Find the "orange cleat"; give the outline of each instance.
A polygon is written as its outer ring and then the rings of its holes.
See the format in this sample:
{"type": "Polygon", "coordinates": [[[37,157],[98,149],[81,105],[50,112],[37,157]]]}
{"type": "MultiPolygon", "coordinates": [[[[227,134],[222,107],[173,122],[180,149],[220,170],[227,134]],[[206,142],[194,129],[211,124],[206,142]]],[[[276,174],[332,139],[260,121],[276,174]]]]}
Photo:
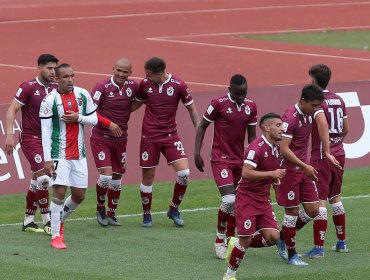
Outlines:
{"type": "Polygon", "coordinates": [[[53,238],[50,244],[53,248],[58,249],[66,249],[67,247],[67,245],[63,242],[62,237],[58,236],[54,237],[56,238],[53,238]]]}

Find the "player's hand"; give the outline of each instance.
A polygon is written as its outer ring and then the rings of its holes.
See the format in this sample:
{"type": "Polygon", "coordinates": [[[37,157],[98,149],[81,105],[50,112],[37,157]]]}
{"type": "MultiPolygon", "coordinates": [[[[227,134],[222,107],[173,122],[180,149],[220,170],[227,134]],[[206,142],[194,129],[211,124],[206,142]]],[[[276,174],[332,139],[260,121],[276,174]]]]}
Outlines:
{"type": "Polygon", "coordinates": [[[79,117],[79,114],[77,112],[71,111],[66,111],[64,115],[61,118],[64,122],[69,123],[77,122],[79,117]]]}
{"type": "Polygon", "coordinates": [[[310,165],[306,165],[303,169],[305,174],[312,180],[314,181],[318,181],[318,177],[317,176],[318,172],[314,167],[310,165]]]}
{"type": "Polygon", "coordinates": [[[46,175],[50,177],[53,177],[54,169],[53,161],[45,161],[44,164],[44,170],[46,175]]]}
{"type": "Polygon", "coordinates": [[[109,130],[113,133],[115,137],[120,137],[122,135],[122,131],[118,125],[116,123],[112,122],[111,122],[109,126],[109,130]]]}
{"type": "Polygon", "coordinates": [[[5,150],[8,155],[12,155],[15,145],[14,139],[13,135],[9,134],[8,136],[7,134],[5,145],[5,150]]]}
{"type": "Polygon", "coordinates": [[[194,157],[195,163],[196,166],[199,171],[204,172],[204,162],[200,154],[196,154],[194,157]]]}
{"type": "Polygon", "coordinates": [[[273,171],[272,170],[272,174],[273,182],[280,182],[280,178],[281,179],[285,176],[286,172],[286,169],[277,169],[273,171]]]}
{"type": "Polygon", "coordinates": [[[327,153],[325,154],[330,163],[337,168],[341,170],[342,170],[342,168],[339,163],[334,156],[329,153],[327,153]]]}

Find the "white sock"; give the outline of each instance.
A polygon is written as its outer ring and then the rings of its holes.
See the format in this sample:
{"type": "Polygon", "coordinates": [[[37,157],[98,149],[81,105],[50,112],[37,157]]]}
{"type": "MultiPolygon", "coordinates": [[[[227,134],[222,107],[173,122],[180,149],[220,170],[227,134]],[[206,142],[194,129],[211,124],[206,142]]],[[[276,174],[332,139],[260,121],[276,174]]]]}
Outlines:
{"type": "Polygon", "coordinates": [[[75,211],[79,204],[75,203],[72,199],[70,195],[65,201],[63,207],[62,215],[61,220],[63,222],[75,211]]]}
{"type": "Polygon", "coordinates": [[[24,221],[24,225],[27,225],[31,223],[32,222],[34,222],[35,216],[36,215],[33,215],[25,214],[24,221]]]}
{"type": "Polygon", "coordinates": [[[44,213],[46,214],[41,214],[43,225],[44,225],[50,221],[50,214],[48,213],[44,213]]]}
{"type": "Polygon", "coordinates": [[[51,219],[52,237],[53,238],[60,236],[60,226],[61,222],[60,217],[61,219],[62,204],[57,204],[52,201],[51,201],[50,205],[51,219]]]}
{"type": "Polygon", "coordinates": [[[228,278],[232,278],[235,277],[236,273],[237,272],[229,268],[227,268],[227,272],[226,272],[225,276],[228,280],[228,278]]]}

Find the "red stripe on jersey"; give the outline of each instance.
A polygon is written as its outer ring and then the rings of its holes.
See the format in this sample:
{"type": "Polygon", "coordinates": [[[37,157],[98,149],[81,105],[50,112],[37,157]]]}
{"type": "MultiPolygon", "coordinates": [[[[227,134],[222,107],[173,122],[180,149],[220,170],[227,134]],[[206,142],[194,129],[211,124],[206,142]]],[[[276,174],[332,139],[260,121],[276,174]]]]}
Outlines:
{"type": "MultiPolygon", "coordinates": [[[[78,139],[79,129],[79,123],[75,122],[73,123],[66,123],[66,159],[71,160],[79,159],[78,139]]],[[[68,111],[78,112],[78,105],[75,96],[74,92],[66,94],[61,94],[61,98],[65,114],[68,111]]]]}

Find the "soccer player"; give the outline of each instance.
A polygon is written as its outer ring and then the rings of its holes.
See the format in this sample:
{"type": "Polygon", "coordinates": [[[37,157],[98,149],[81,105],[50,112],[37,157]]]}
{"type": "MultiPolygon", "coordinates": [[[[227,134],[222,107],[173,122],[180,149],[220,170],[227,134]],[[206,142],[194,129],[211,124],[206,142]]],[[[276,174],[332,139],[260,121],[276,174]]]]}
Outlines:
{"type": "Polygon", "coordinates": [[[128,79],[132,72],[132,66],[130,60],[123,58],[117,60],[113,68],[113,76],[96,84],[91,93],[93,101],[97,108],[98,120],[98,125],[93,127],[90,139],[90,143],[96,166],[100,175],[96,185],[97,209],[97,221],[102,226],[121,226],[115,215],[115,211],[118,206],[121,190],[121,181],[126,169],[126,152],[128,123],[131,113],[131,107],[137,91],[137,83],[132,80],[128,79]],[[105,204],[106,194],[108,198],[108,211],[106,211],[105,204]]]}
{"type": "Polygon", "coordinates": [[[176,172],[178,178],[174,186],[173,197],[167,215],[177,227],[184,227],[184,222],[181,218],[178,209],[185,194],[189,179],[189,165],[183,145],[177,133],[176,123],[175,119],[179,101],[181,101],[188,111],[193,124],[196,129],[199,123],[199,117],[191,95],[185,82],[177,76],[170,73],[166,72],[166,62],[161,58],[153,57],[145,62],[144,69],[145,67],[146,78],[141,81],[136,99],[138,102],[145,102],[146,106],[142,128],[142,135],[140,147],[140,165],[142,168],[142,181],[140,185],[140,190],[143,209],[143,227],[152,227],[151,205],[152,203],[152,188],[154,180],[156,167],[159,163],[160,153],[164,155],[168,164],[172,166],[176,172]]]}
{"type": "Polygon", "coordinates": [[[308,149],[309,139],[311,132],[313,118],[313,114],[321,104],[323,97],[322,89],[315,85],[305,85],[302,91],[301,97],[298,103],[288,108],[282,117],[284,130],[283,138],[280,143],[281,153],[283,157],[281,164],[282,168],[286,169],[286,175],[281,181],[278,193],[278,205],[285,207],[285,214],[282,229],[288,253],[288,264],[301,266],[308,265],[306,262],[302,261],[296,252],[295,246],[296,232],[307,223],[318,215],[318,196],[315,181],[317,181],[317,170],[312,166],[308,164],[308,149]],[[303,209],[299,211],[299,204],[302,204],[303,209]]]}
{"type": "Polygon", "coordinates": [[[246,252],[249,247],[260,247],[271,246],[279,242],[280,236],[276,219],[275,214],[271,205],[270,194],[271,184],[276,188],[279,184],[281,179],[285,176],[286,170],[280,168],[279,152],[279,148],[277,144],[282,138],[283,129],[281,117],[274,113],[270,113],[263,116],[260,121],[260,127],[262,131],[262,136],[254,140],[246,149],[242,174],[242,179],[236,191],[235,212],[237,228],[238,238],[232,237],[229,242],[228,246],[227,255],[228,266],[227,271],[223,279],[235,279],[236,272],[246,252]]]}
{"type": "Polygon", "coordinates": [[[44,171],[44,166],[41,133],[41,126],[39,116],[40,105],[44,97],[58,85],[53,82],[55,75],[55,71],[58,61],[56,57],[50,54],[43,54],[38,57],[38,74],[36,78],[21,84],[7,112],[6,121],[6,143],[5,147],[7,154],[11,155],[15,146],[13,126],[17,112],[21,109],[22,113],[22,117],[21,132],[19,136],[21,148],[29,163],[30,163],[32,175],[31,180],[26,197],[26,207],[24,221],[21,229],[26,232],[44,232],[51,235],[49,208],[49,195],[48,191],[49,183],[49,178],[44,171]],[[38,206],[41,213],[43,228],[39,228],[35,221],[35,214],[38,206]]]}
{"type": "Polygon", "coordinates": [[[319,215],[315,218],[313,223],[314,241],[314,247],[307,253],[302,255],[311,258],[317,258],[324,257],[324,242],[328,224],[327,217],[326,201],[328,200],[332,207],[332,214],[338,240],[336,244],[332,249],[338,252],[348,252],[345,236],[346,236],[345,225],[345,211],[340,197],[345,159],[345,153],[343,147],[343,139],[348,133],[349,127],[345,104],[342,98],[326,89],[331,77],[331,69],[326,65],[322,64],[318,64],[312,66],[309,70],[309,75],[312,83],[317,85],[323,89],[324,96],[324,100],[320,109],[315,114],[315,121],[313,125],[312,136],[312,145],[311,164],[318,172],[318,179],[317,186],[319,197],[319,215]],[[329,160],[333,155],[340,164],[340,169],[332,165],[329,160]],[[330,142],[330,153],[324,153],[324,147],[325,142],[330,142]],[[327,136],[327,141],[321,141],[322,135],[327,136]]]}
{"type": "Polygon", "coordinates": [[[206,129],[214,121],[213,137],[211,155],[211,164],[214,178],[219,191],[221,195],[221,204],[218,210],[218,217],[216,233],[215,246],[216,256],[221,259],[225,259],[226,251],[225,237],[228,238],[235,235],[235,218],[234,214],[235,190],[241,178],[244,152],[244,143],[247,130],[248,132],[248,143],[250,143],[256,138],[257,108],[255,103],[251,99],[246,99],[247,91],[247,79],[243,76],[238,74],[232,76],[230,81],[229,92],[222,96],[213,100],[206,111],[197,129],[194,154],[196,167],[202,172],[204,171],[204,162],[200,153],[206,129]]]}
{"type": "Polygon", "coordinates": [[[53,192],[50,206],[51,218],[52,237],[51,246],[57,249],[66,249],[67,247],[64,241],[64,222],[69,215],[76,210],[79,204],[83,201],[88,182],[88,172],[84,139],[84,124],[95,125],[97,122],[96,108],[94,105],[89,92],[85,89],[74,86],[74,73],[72,67],[65,63],[58,66],[55,71],[58,87],[45,97],[41,104],[40,111],[40,115],[42,127],[42,141],[44,156],[44,165],[45,171],[49,176],[53,176],[52,185],[53,192]],[[67,187],[71,188],[71,195],[64,201],[67,187]]]}

